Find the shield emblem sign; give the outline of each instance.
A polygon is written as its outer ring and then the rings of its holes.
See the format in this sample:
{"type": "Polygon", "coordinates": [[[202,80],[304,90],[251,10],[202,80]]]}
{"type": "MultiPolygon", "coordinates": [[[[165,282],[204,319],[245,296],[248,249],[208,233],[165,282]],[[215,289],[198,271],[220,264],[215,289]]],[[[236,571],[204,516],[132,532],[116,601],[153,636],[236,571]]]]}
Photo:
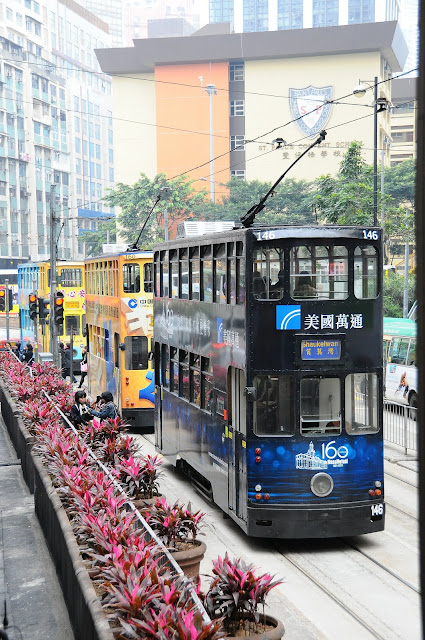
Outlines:
{"type": "Polygon", "coordinates": [[[331,86],[323,87],[315,87],[311,86],[301,89],[289,88],[289,101],[291,113],[297,125],[306,136],[312,137],[319,133],[326,125],[331,115],[332,105],[328,101],[332,100],[333,89],[331,86]]]}

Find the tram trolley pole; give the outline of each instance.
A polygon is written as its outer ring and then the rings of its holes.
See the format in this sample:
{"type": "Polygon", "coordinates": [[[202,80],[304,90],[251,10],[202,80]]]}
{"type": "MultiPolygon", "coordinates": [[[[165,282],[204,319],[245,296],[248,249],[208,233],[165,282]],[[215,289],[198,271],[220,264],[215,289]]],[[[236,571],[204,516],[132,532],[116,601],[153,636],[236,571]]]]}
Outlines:
{"type": "Polygon", "coordinates": [[[9,300],[9,280],[5,278],[5,303],[6,325],[6,339],[9,343],[10,337],[10,317],[9,300]]]}

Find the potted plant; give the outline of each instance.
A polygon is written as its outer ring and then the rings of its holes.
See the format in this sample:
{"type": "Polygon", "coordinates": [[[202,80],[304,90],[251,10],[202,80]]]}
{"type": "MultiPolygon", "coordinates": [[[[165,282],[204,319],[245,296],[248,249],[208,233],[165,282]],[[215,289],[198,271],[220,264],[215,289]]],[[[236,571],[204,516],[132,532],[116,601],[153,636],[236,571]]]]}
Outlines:
{"type": "Polygon", "coordinates": [[[126,490],[128,494],[132,499],[136,507],[144,507],[148,504],[153,504],[160,495],[159,490],[158,478],[160,474],[159,469],[163,461],[159,456],[154,456],[148,455],[145,457],[137,460],[131,456],[127,458],[121,458],[116,465],[116,469],[120,481],[126,485],[126,490]]]}
{"type": "Polygon", "coordinates": [[[265,599],[272,589],[283,582],[268,574],[257,575],[253,564],[247,564],[240,558],[231,560],[226,552],[224,558],[218,557],[213,563],[213,573],[216,577],[212,581],[210,586],[204,597],[205,608],[212,619],[223,618],[223,626],[228,638],[241,636],[258,639],[265,633],[268,640],[278,640],[284,635],[284,628],[282,623],[271,616],[264,613],[265,599]]]}
{"type": "Polygon", "coordinates": [[[190,502],[186,507],[177,501],[170,506],[164,498],[157,498],[155,503],[143,510],[143,515],[150,526],[161,540],[171,551],[176,561],[180,566],[187,577],[198,578],[200,563],[204,556],[206,549],[205,543],[197,539],[202,525],[202,520],[205,514],[200,511],[192,511],[190,502]]]}

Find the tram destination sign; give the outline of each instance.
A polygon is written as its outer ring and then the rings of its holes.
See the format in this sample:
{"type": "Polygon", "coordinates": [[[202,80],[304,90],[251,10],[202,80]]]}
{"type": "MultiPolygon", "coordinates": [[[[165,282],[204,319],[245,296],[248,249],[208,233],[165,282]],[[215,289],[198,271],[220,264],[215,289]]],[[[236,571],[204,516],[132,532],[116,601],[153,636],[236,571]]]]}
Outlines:
{"type": "MultiPolygon", "coordinates": [[[[375,229],[334,227],[336,228],[329,228],[320,227],[320,237],[325,238],[335,238],[340,239],[343,237],[350,238],[354,238],[372,241],[376,241],[380,239],[380,230],[375,229]]],[[[306,238],[311,239],[312,234],[311,227],[290,227],[286,228],[282,228],[259,230],[252,230],[258,242],[259,241],[266,241],[285,238],[306,238]]]]}
{"type": "Polygon", "coordinates": [[[341,354],[341,340],[332,340],[321,339],[317,340],[301,340],[301,356],[302,360],[340,360],[341,354]]]}

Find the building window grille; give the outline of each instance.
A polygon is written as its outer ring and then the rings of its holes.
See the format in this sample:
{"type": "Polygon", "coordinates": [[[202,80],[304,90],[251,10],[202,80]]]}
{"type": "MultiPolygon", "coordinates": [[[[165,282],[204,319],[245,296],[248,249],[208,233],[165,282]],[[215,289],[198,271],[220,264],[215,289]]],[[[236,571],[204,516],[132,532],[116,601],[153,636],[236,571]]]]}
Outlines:
{"type": "Polygon", "coordinates": [[[231,82],[234,81],[244,81],[244,64],[242,63],[232,63],[229,67],[229,79],[231,82]]]}
{"type": "Polygon", "coordinates": [[[230,136],[230,149],[231,151],[238,150],[244,150],[245,148],[245,139],[243,135],[233,135],[235,136],[230,136]]]}
{"type": "Polygon", "coordinates": [[[244,110],[244,100],[233,100],[235,101],[230,101],[230,116],[243,116],[245,115],[244,110]]]}

